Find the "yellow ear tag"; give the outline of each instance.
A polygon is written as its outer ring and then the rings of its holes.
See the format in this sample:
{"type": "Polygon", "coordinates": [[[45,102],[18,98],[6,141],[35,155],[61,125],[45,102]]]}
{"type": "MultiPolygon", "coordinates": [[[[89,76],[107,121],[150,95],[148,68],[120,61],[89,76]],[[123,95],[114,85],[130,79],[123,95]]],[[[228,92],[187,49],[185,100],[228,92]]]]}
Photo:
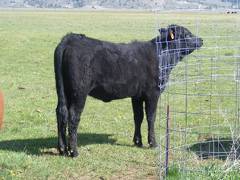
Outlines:
{"type": "Polygon", "coordinates": [[[171,40],[175,40],[173,39],[175,38],[173,32],[171,30],[170,34],[171,40]]]}

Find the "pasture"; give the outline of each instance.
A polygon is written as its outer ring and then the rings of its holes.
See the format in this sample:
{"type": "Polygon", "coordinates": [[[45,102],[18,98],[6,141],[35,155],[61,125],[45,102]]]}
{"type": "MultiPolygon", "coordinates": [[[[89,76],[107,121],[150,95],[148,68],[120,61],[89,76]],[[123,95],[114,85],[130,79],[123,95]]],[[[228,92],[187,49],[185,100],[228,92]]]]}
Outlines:
{"type": "MultiPolygon", "coordinates": [[[[0,87],[5,94],[6,108],[4,129],[0,131],[0,176],[4,179],[46,179],[134,179],[157,179],[158,150],[149,149],[147,145],[147,124],[144,119],[142,130],[144,148],[137,148],[132,146],[134,125],[130,99],[118,100],[107,104],[89,97],[86,104],[80,123],[78,144],[79,152],[79,157],[75,159],[59,156],[56,149],[57,143],[57,132],[55,112],[56,104],[56,97],[53,64],[53,55],[54,49],[62,36],[69,32],[82,33],[92,37],[115,42],[128,42],[135,39],[142,40],[150,40],[155,36],[157,19],[163,19],[165,24],[177,23],[185,17],[187,24],[194,23],[196,18],[202,19],[206,24],[214,21],[225,22],[235,21],[240,16],[205,13],[201,14],[187,13],[162,13],[157,16],[149,12],[90,12],[86,11],[80,12],[76,10],[72,11],[46,11],[20,10],[16,11],[6,10],[1,10],[0,15],[0,87]]],[[[157,116],[156,125],[156,137],[159,137],[158,129],[159,125],[159,116],[157,116]]],[[[203,35],[208,35],[208,30],[206,26],[201,31],[203,35]]],[[[173,172],[172,179],[177,179],[178,175],[173,172]]],[[[218,171],[210,171],[214,178],[218,171]]]]}

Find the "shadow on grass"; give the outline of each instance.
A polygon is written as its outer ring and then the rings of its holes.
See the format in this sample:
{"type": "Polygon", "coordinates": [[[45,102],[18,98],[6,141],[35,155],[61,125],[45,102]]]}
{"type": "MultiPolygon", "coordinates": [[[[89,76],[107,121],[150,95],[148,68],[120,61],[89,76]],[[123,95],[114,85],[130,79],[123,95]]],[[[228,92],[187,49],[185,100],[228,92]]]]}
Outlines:
{"type": "MultiPolygon", "coordinates": [[[[57,145],[57,137],[48,137],[50,138],[46,138],[26,139],[18,139],[12,140],[0,141],[0,150],[12,151],[17,152],[23,152],[27,154],[38,155],[49,154],[54,155],[58,155],[58,153],[56,149],[57,145]]],[[[112,134],[98,134],[85,133],[81,134],[78,134],[78,146],[83,146],[91,144],[115,144],[116,140],[111,138],[112,134]]]]}
{"type": "Polygon", "coordinates": [[[212,138],[208,138],[202,142],[197,143],[188,148],[191,152],[192,151],[200,157],[198,158],[205,159],[214,158],[216,159],[225,160],[228,158],[233,160],[239,158],[240,156],[240,141],[237,141],[233,142],[232,138],[215,138],[217,139],[212,138]]]}

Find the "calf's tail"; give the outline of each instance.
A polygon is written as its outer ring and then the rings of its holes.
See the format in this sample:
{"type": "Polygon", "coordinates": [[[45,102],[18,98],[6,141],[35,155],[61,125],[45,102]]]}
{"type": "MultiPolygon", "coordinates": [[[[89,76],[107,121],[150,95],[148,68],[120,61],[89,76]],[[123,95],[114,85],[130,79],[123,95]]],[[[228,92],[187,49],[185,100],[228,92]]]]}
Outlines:
{"type": "Polygon", "coordinates": [[[63,44],[59,44],[55,50],[54,57],[54,65],[55,73],[56,87],[58,99],[58,104],[66,105],[66,98],[64,90],[64,86],[62,70],[63,57],[64,49],[65,49],[63,44]]]}

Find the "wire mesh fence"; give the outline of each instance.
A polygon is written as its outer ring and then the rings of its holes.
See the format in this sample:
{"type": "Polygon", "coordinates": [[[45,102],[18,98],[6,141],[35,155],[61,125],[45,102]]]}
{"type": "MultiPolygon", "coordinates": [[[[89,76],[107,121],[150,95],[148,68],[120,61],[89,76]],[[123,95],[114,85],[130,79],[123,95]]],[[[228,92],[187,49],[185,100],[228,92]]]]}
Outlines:
{"type": "MultiPolygon", "coordinates": [[[[219,177],[228,172],[236,170],[240,165],[240,63],[240,50],[239,15],[226,17],[224,20],[216,18],[213,22],[208,21],[207,15],[200,18],[196,16],[195,21],[191,19],[180,19],[176,17],[173,23],[180,24],[188,29],[198,37],[202,37],[204,45],[200,48],[196,47],[194,52],[186,56],[179,62],[177,61],[169,63],[163,57],[163,51],[158,51],[159,58],[160,82],[164,79],[169,83],[163,85],[167,87],[159,87],[165,89],[161,95],[159,112],[160,118],[160,144],[159,149],[160,155],[159,159],[160,177],[164,178],[170,173],[177,173],[181,176],[186,177],[196,175],[203,176],[207,174],[209,170],[215,168],[219,170],[219,177]],[[166,76],[166,72],[171,69],[170,77],[166,76]]],[[[163,20],[159,14],[160,27],[165,27],[170,23],[163,20]]],[[[179,48],[172,49],[165,48],[167,52],[179,53],[183,49],[179,48]]],[[[158,44],[160,50],[162,47],[162,43],[159,39],[158,44]]],[[[182,41],[188,41],[186,37],[180,40],[182,41]]]]}

